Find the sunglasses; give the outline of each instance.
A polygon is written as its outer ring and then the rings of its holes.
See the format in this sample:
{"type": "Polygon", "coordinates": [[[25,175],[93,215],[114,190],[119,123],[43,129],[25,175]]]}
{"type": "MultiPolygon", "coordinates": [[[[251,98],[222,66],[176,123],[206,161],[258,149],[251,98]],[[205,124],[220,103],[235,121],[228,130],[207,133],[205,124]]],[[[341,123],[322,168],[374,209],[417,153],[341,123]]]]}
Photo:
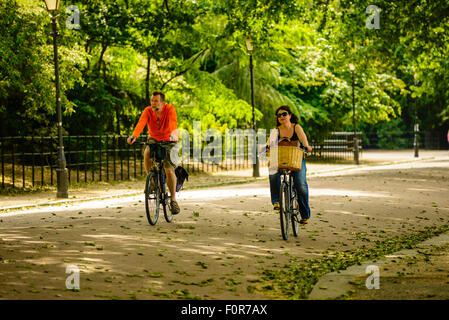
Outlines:
{"type": "Polygon", "coordinates": [[[277,118],[284,117],[286,117],[288,114],[288,112],[283,112],[278,114],[277,113],[277,118]]]}

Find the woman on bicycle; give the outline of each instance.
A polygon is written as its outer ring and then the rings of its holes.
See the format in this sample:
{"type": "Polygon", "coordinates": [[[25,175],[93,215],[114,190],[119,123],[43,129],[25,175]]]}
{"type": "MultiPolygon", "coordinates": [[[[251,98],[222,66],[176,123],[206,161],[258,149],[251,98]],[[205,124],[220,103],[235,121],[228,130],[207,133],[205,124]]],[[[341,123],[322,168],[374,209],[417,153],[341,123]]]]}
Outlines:
{"type": "MultiPolygon", "coordinates": [[[[302,128],[298,123],[298,118],[291,110],[288,106],[281,106],[275,111],[276,118],[277,130],[272,130],[267,146],[277,145],[278,141],[300,141],[307,151],[311,153],[312,147],[309,145],[307,137],[302,128]]],[[[306,179],[306,167],[305,160],[303,157],[302,162],[301,170],[292,172],[294,183],[298,198],[299,208],[301,216],[300,224],[306,224],[309,222],[310,214],[310,209],[308,201],[308,185],[306,179]]],[[[275,210],[279,210],[279,197],[281,181],[280,174],[277,168],[270,168],[269,173],[271,200],[275,210]]]]}

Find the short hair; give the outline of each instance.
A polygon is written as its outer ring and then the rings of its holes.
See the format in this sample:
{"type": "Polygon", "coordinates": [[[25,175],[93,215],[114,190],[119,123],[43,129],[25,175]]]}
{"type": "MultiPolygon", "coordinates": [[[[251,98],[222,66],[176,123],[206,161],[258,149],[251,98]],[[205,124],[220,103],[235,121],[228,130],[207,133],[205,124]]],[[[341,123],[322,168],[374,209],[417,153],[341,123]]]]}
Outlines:
{"type": "Polygon", "coordinates": [[[165,97],[164,93],[163,93],[160,91],[153,91],[152,94],[152,96],[158,96],[159,94],[161,101],[161,102],[165,102],[165,97]]]}

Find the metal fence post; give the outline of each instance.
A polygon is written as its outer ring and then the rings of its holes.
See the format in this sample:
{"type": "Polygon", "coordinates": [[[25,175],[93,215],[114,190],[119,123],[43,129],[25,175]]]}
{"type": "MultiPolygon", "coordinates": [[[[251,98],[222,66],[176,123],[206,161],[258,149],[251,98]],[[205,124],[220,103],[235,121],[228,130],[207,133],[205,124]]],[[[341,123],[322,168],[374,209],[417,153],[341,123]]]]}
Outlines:
{"type": "Polygon", "coordinates": [[[105,143],[106,149],[106,179],[108,182],[109,178],[109,150],[108,143],[109,137],[110,136],[106,135],[106,139],[105,143]]]}
{"type": "Polygon", "coordinates": [[[12,140],[11,139],[12,143],[12,186],[14,189],[15,185],[15,158],[14,145],[14,141],[12,140]]]}
{"type": "Polygon", "coordinates": [[[87,136],[84,136],[84,148],[85,146],[84,155],[84,180],[86,184],[87,182],[87,136]]]}
{"type": "Polygon", "coordinates": [[[121,180],[125,180],[123,178],[123,150],[121,145],[122,140],[122,136],[118,136],[117,140],[118,142],[118,148],[120,160],[120,176],[121,180]]]}
{"type": "Polygon", "coordinates": [[[80,166],[79,162],[81,158],[80,156],[80,152],[79,147],[80,136],[76,136],[76,144],[77,148],[76,149],[76,153],[78,160],[76,165],[77,171],[77,183],[79,183],[80,179],[79,175],[80,173],[80,166]]]}
{"type": "Polygon", "coordinates": [[[102,137],[100,134],[99,139],[99,181],[102,181],[102,137]]]}
{"type": "Polygon", "coordinates": [[[138,177],[137,176],[136,171],[136,162],[137,158],[136,160],[137,155],[136,150],[136,146],[137,145],[133,144],[134,160],[134,178],[138,177]]]}
{"type": "Polygon", "coordinates": [[[34,188],[35,184],[35,156],[34,149],[33,149],[35,144],[34,141],[34,136],[31,136],[31,148],[30,148],[32,159],[32,185],[34,188]]]}
{"type": "Polygon", "coordinates": [[[114,181],[116,181],[116,155],[117,137],[115,136],[113,136],[114,145],[113,152],[113,169],[114,181]]]}
{"type": "Polygon", "coordinates": [[[5,179],[4,162],[4,147],[5,149],[4,138],[2,137],[0,137],[1,145],[1,159],[2,177],[2,188],[6,187],[5,186],[5,179]]]}
{"type": "Polygon", "coordinates": [[[92,182],[96,181],[95,180],[95,155],[94,140],[94,136],[92,136],[92,141],[91,139],[92,144],[91,153],[92,154],[91,157],[92,161],[91,166],[91,172],[92,182]]]}
{"type": "Polygon", "coordinates": [[[43,136],[41,136],[40,148],[41,154],[40,163],[41,161],[41,186],[45,185],[44,184],[44,155],[43,146],[44,148],[43,141],[43,136]]]}
{"type": "MultiPolygon", "coordinates": [[[[25,179],[26,181],[25,172],[25,160],[24,162],[25,155],[23,145],[22,143],[22,184],[24,189],[25,187],[25,179]]],[[[25,141],[25,139],[22,135],[22,140],[25,141]]]]}
{"type": "MultiPolygon", "coordinates": [[[[127,154],[127,171],[128,169],[127,176],[128,181],[130,178],[130,151],[129,146],[125,151],[127,154]]],[[[126,145],[126,141],[124,141],[124,145],[126,145]]]]}

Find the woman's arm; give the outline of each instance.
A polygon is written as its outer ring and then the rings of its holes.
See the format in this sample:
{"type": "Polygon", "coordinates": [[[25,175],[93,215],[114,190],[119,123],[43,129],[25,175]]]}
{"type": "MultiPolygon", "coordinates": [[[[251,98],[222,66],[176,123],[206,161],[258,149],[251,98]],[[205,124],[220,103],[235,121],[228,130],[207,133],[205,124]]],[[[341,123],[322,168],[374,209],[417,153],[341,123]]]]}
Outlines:
{"type": "Polygon", "coordinates": [[[308,152],[310,152],[312,151],[312,147],[310,146],[306,135],[304,131],[300,125],[298,124],[299,125],[295,126],[295,130],[301,143],[305,146],[308,152]]]}
{"type": "Polygon", "coordinates": [[[276,127],[275,129],[271,129],[270,135],[265,146],[260,149],[259,153],[263,153],[269,148],[274,145],[276,145],[276,142],[278,138],[278,131],[276,127]]]}

